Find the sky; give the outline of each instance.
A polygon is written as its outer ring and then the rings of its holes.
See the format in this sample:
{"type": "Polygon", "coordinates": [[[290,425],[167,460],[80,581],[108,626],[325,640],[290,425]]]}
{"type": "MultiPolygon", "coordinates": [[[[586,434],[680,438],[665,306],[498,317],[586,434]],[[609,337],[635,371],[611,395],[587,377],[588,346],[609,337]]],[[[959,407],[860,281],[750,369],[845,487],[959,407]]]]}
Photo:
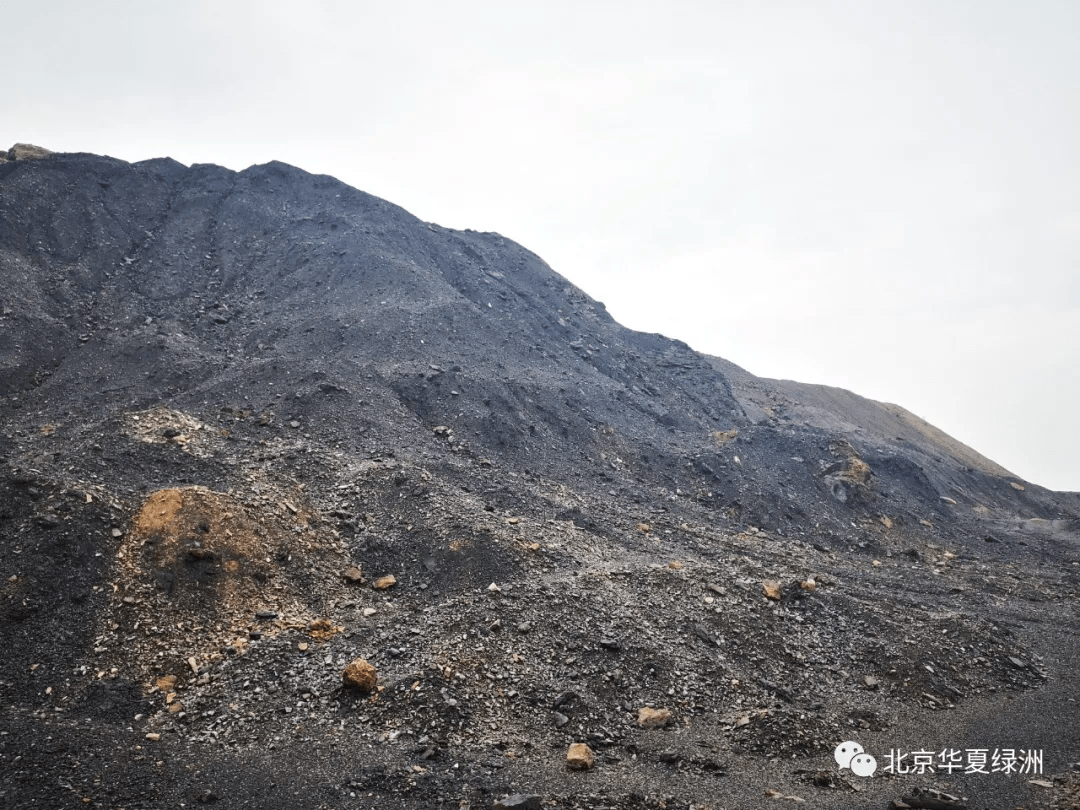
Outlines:
{"type": "Polygon", "coordinates": [[[276,159],[337,178],[444,226],[502,233],[534,251],[629,327],[675,337],[763,376],[838,386],[905,407],[1024,478],[1052,489],[1080,491],[1080,46],[1080,2],[965,0],[842,2],[454,2],[60,2],[43,0],[6,7],[0,65],[0,149],[18,141],[136,161],[160,156],[239,169],[276,159]]]}

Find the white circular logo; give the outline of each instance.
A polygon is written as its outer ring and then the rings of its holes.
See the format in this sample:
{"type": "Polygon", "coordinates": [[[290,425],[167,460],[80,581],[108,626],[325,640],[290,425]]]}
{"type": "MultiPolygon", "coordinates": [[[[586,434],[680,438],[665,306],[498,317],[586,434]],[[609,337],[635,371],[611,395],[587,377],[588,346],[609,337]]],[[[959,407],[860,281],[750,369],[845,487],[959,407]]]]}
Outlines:
{"type": "Polygon", "coordinates": [[[865,751],[859,743],[852,741],[846,741],[838,745],[834,751],[834,758],[840,768],[844,769],[849,767],[853,758],[857,755],[861,754],[865,751]]]}
{"type": "Polygon", "coordinates": [[[877,765],[875,758],[871,755],[866,753],[860,753],[853,757],[850,762],[850,769],[856,775],[862,777],[869,777],[873,775],[876,769],[877,765]]]}

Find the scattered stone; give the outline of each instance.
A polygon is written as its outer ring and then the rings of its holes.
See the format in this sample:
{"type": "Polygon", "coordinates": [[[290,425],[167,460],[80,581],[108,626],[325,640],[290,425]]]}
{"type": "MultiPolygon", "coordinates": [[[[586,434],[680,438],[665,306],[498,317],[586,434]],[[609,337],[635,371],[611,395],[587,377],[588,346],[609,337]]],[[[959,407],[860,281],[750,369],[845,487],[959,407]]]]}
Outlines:
{"type": "Polygon", "coordinates": [[[1025,491],[1025,486],[1019,483],[1015,482],[1010,482],[1010,486],[1017,491],[1025,491]]]}
{"type": "Polygon", "coordinates": [[[7,159],[13,161],[44,158],[53,154],[53,151],[31,144],[17,143],[7,152],[7,159]]]}
{"type": "Polygon", "coordinates": [[[636,525],[636,529],[644,533],[648,533],[652,530],[650,524],[641,522],[636,525]]]}
{"type": "Polygon", "coordinates": [[[301,652],[306,652],[309,648],[310,645],[306,642],[298,642],[298,650],[301,652]]]}
{"type": "Polygon", "coordinates": [[[670,710],[665,708],[655,709],[648,707],[643,707],[638,710],[637,723],[640,727],[648,729],[662,728],[668,724],[672,718],[672,714],[670,710]]]}
{"type": "Polygon", "coordinates": [[[155,684],[156,686],[161,692],[168,693],[172,692],[176,687],[178,680],[177,676],[173,675],[169,675],[158,678],[155,684]]]}
{"type": "Polygon", "coordinates": [[[673,749],[667,749],[659,753],[658,757],[661,762],[669,764],[675,764],[681,759],[680,755],[673,749]]]}
{"type": "Polygon", "coordinates": [[[211,790],[208,789],[201,792],[197,797],[197,801],[202,804],[210,804],[218,801],[219,797],[211,790]]]}
{"type": "Polygon", "coordinates": [[[502,589],[495,583],[493,581],[486,589],[489,593],[496,594],[500,593],[502,589]]]}
{"type": "Polygon", "coordinates": [[[393,586],[397,583],[396,577],[393,575],[387,575],[377,579],[372,586],[378,590],[385,590],[393,586]]]}
{"type": "Polygon", "coordinates": [[[362,613],[364,617],[369,617],[376,614],[376,609],[369,607],[363,609],[362,613]]]}
{"type": "Polygon", "coordinates": [[[557,728],[561,728],[569,722],[570,718],[562,713],[556,712],[554,715],[554,723],[557,728]]]}
{"type": "Polygon", "coordinates": [[[264,620],[270,620],[277,619],[279,614],[277,612],[269,610],[258,610],[255,615],[257,619],[264,620]]]}
{"type": "Polygon", "coordinates": [[[123,533],[119,528],[113,528],[111,531],[111,536],[115,538],[122,537],[123,533]]]}
{"type": "Polygon", "coordinates": [[[342,676],[343,682],[345,686],[357,689],[365,693],[369,693],[375,690],[377,682],[377,673],[375,667],[364,658],[356,658],[346,666],[342,676]]]}
{"type": "Polygon", "coordinates": [[[892,529],[894,525],[892,519],[882,514],[879,518],[880,523],[887,529],[892,529]]]}
{"type": "Polygon", "coordinates": [[[532,628],[532,624],[527,621],[523,621],[517,626],[517,630],[523,634],[529,633],[532,628]]]}
{"type": "Polygon", "coordinates": [[[542,797],[534,794],[516,794],[507,797],[494,803],[493,810],[541,810],[542,804],[542,797]]]}
{"type": "Polygon", "coordinates": [[[569,746],[566,761],[567,767],[572,770],[591,770],[595,765],[595,754],[588,745],[581,743],[574,743],[569,746]]]}
{"type": "Polygon", "coordinates": [[[916,808],[920,810],[967,810],[967,806],[961,798],[932,789],[915,788],[908,796],[903,797],[899,804],[894,802],[895,806],[905,808],[916,808]]]}
{"type": "Polygon", "coordinates": [[[812,593],[816,591],[817,585],[816,579],[809,578],[805,580],[800,582],[800,588],[808,593],[812,593]]]}
{"type": "Polygon", "coordinates": [[[602,648],[615,652],[621,651],[621,645],[617,640],[609,637],[602,637],[599,643],[602,648]]]}
{"type": "Polygon", "coordinates": [[[786,795],[775,789],[767,789],[763,792],[766,798],[788,800],[797,803],[805,803],[805,799],[794,795],[786,795]]]}
{"type": "Polygon", "coordinates": [[[1018,669],[1026,669],[1028,666],[1028,664],[1022,660],[1018,658],[1010,656],[1008,659],[1010,664],[1014,667],[1018,669]]]}
{"type": "Polygon", "coordinates": [[[946,496],[941,496],[940,499],[941,501],[950,505],[957,505],[957,501],[950,497],[946,496]]]}
{"type": "Polygon", "coordinates": [[[872,675],[868,675],[864,677],[864,682],[867,687],[872,690],[877,689],[880,685],[880,680],[872,675]]]}
{"type": "Polygon", "coordinates": [[[145,734],[145,739],[152,741],[160,741],[161,737],[160,733],[153,732],[145,734]]]}
{"type": "Polygon", "coordinates": [[[766,580],[762,582],[763,592],[766,598],[775,601],[781,600],[782,595],[780,582],[776,580],[766,580]]]}
{"type": "Polygon", "coordinates": [[[1047,780],[1039,779],[1030,779],[1027,783],[1037,786],[1045,788],[1052,788],[1054,787],[1053,783],[1047,780]]]}
{"type": "Polygon", "coordinates": [[[356,566],[350,566],[343,574],[344,579],[349,583],[361,585],[364,584],[363,572],[361,568],[356,566]]]}

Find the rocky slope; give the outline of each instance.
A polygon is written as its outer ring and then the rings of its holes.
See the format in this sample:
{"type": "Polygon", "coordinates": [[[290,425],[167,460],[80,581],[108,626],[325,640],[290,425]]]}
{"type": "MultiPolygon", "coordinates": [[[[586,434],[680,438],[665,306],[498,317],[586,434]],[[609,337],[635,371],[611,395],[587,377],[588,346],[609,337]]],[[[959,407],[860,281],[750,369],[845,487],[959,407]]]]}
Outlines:
{"type": "Polygon", "coordinates": [[[904,410],[835,389],[762,379],[665,337],[629,331],[532,253],[498,235],[445,229],[343,184],[275,162],[240,172],[162,159],[138,163],[20,148],[0,168],[0,557],[1,724],[0,800],[14,806],[158,807],[207,802],[239,807],[488,807],[508,794],[536,794],[545,807],[757,807],[796,796],[818,807],[882,807],[917,788],[939,788],[981,807],[1046,806],[1065,791],[1038,785],[1080,760],[1076,682],[1079,499],[1023,481],[904,410]],[[1045,749],[1045,775],[943,773],[865,778],[837,769],[832,750],[848,738],[879,754],[900,746],[1045,749]],[[379,686],[371,693],[342,684],[342,670],[356,657],[375,665],[379,686]],[[597,758],[591,770],[568,770],[565,756],[572,743],[588,744],[597,758]],[[650,706],[663,720],[638,720],[650,706]]]}

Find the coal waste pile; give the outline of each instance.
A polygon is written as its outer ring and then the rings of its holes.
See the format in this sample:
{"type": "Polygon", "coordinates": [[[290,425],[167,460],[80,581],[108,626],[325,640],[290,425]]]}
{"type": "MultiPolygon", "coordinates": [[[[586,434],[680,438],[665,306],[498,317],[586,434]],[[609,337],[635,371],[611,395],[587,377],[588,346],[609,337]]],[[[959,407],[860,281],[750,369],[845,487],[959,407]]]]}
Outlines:
{"type": "Polygon", "coordinates": [[[631,331],[531,251],[497,234],[446,229],[333,179],[274,162],[240,171],[161,158],[135,163],[20,144],[0,156],[0,808],[364,808],[702,810],[770,808],[1080,808],[1080,498],[1023,480],[900,407],[824,386],[765,379],[664,336],[631,331]]]}

